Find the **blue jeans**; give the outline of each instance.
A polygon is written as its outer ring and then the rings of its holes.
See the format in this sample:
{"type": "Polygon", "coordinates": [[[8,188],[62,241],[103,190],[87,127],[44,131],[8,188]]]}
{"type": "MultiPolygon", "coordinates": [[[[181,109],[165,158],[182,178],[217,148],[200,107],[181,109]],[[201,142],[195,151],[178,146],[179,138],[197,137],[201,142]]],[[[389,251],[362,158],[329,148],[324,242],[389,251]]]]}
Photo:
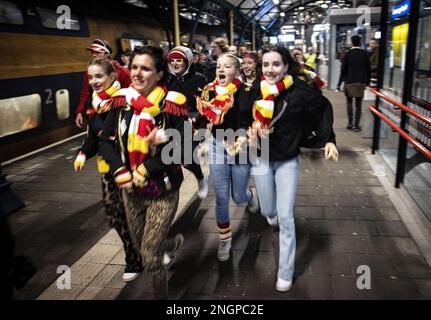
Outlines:
{"type": "Polygon", "coordinates": [[[298,158],[296,157],[286,161],[270,161],[258,159],[253,163],[252,174],[254,177],[260,204],[260,209],[263,216],[273,218],[277,215],[280,229],[279,236],[279,258],[278,277],[284,280],[291,281],[293,277],[296,246],[296,240],[293,210],[299,174],[298,158]]]}
{"type": "Polygon", "coordinates": [[[229,212],[230,190],[232,186],[232,198],[237,205],[251,201],[252,195],[248,187],[251,166],[248,164],[234,164],[232,157],[226,152],[222,140],[210,137],[209,142],[209,167],[213,186],[216,196],[216,217],[217,223],[226,223],[230,221],[229,212]]]}

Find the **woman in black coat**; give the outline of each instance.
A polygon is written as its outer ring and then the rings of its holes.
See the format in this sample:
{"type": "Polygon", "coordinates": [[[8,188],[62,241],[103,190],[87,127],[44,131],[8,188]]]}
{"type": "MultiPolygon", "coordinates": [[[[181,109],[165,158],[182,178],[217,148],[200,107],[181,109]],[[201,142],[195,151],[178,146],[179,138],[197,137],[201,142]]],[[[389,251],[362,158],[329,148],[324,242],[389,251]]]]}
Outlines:
{"type": "Polygon", "coordinates": [[[262,68],[263,79],[260,84],[260,92],[253,108],[253,115],[255,120],[249,132],[249,143],[260,146],[260,157],[253,160],[252,176],[254,176],[262,215],[266,217],[270,225],[279,225],[280,229],[279,238],[279,253],[278,275],[276,283],[276,291],[287,291],[291,288],[294,269],[294,262],[296,242],[293,210],[299,172],[298,159],[300,148],[304,143],[309,147],[325,147],[325,155],[327,159],[332,158],[336,160],[338,152],[335,143],[335,136],[332,129],[332,111],[331,106],[318,89],[307,83],[298,66],[284,47],[278,46],[271,46],[263,49],[262,68]]]}

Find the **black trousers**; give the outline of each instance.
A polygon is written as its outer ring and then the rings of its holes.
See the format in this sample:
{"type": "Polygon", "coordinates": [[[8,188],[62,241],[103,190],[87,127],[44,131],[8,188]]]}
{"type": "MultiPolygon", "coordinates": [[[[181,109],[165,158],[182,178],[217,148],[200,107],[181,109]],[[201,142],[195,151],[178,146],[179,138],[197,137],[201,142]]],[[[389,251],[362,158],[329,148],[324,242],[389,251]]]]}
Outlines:
{"type": "Polygon", "coordinates": [[[360,97],[354,97],[356,98],[351,97],[347,97],[347,106],[348,124],[350,125],[354,124],[355,127],[359,127],[360,120],[361,116],[362,100],[364,98],[360,97]],[[353,116],[353,99],[355,99],[355,109],[354,118],[353,116]]]}
{"type": "MultiPolygon", "coordinates": [[[[204,178],[203,171],[202,173],[201,167],[199,163],[197,163],[193,160],[191,164],[187,164],[183,165],[183,167],[192,172],[198,181],[204,178]]],[[[198,141],[192,141],[192,150],[194,154],[194,150],[199,146],[200,142],[198,141]]]]}
{"type": "Polygon", "coordinates": [[[106,175],[102,175],[102,183],[103,197],[105,208],[109,221],[109,225],[115,229],[122,241],[125,253],[126,267],[126,272],[141,272],[143,268],[139,250],[136,250],[133,244],[129,228],[126,217],[126,213],[121,196],[121,192],[117,187],[113,179],[109,179],[106,175]]]}

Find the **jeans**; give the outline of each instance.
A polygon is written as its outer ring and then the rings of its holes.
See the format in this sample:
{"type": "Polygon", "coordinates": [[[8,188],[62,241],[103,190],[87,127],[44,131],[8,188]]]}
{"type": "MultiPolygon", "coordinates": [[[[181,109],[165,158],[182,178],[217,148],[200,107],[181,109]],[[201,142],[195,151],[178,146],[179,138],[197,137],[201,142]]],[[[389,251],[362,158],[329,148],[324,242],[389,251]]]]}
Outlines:
{"type": "Polygon", "coordinates": [[[253,196],[248,188],[251,166],[248,164],[234,164],[233,160],[230,155],[226,152],[222,140],[216,139],[214,137],[210,137],[209,142],[209,167],[213,186],[216,196],[216,222],[222,224],[230,221],[229,212],[230,188],[232,188],[232,197],[235,203],[238,204],[249,202],[253,196]]]}
{"type": "Polygon", "coordinates": [[[280,229],[279,236],[279,258],[278,277],[284,280],[291,281],[293,277],[296,246],[296,240],[293,210],[299,174],[298,158],[296,157],[289,160],[283,161],[270,161],[257,159],[253,164],[252,173],[254,177],[260,204],[260,209],[263,216],[273,218],[277,215],[280,229]]]}
{"type": "Polygon", "coordinates": [[[355,98],[351,97],[347,97],[347,108],[348,120],[348,124],[354,124],[355,127],[359,127],[360,120],[361,116],[362,98],[363,97],[357,97],[355,98]],[[353,99],[355,99],[355,116],[353,121],[353,119],[353,99]]]}

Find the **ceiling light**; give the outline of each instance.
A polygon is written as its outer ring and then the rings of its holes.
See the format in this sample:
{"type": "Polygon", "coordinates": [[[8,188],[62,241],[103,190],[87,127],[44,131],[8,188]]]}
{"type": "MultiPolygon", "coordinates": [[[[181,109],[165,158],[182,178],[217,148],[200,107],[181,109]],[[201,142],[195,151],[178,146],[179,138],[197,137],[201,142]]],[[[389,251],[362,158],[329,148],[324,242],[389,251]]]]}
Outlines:
{"type": "Polygon", "coordinates": [[[285,15],[284,11],[283,13],[282,11],[280,14],[281,17],[284,17],[285,15]]]}

